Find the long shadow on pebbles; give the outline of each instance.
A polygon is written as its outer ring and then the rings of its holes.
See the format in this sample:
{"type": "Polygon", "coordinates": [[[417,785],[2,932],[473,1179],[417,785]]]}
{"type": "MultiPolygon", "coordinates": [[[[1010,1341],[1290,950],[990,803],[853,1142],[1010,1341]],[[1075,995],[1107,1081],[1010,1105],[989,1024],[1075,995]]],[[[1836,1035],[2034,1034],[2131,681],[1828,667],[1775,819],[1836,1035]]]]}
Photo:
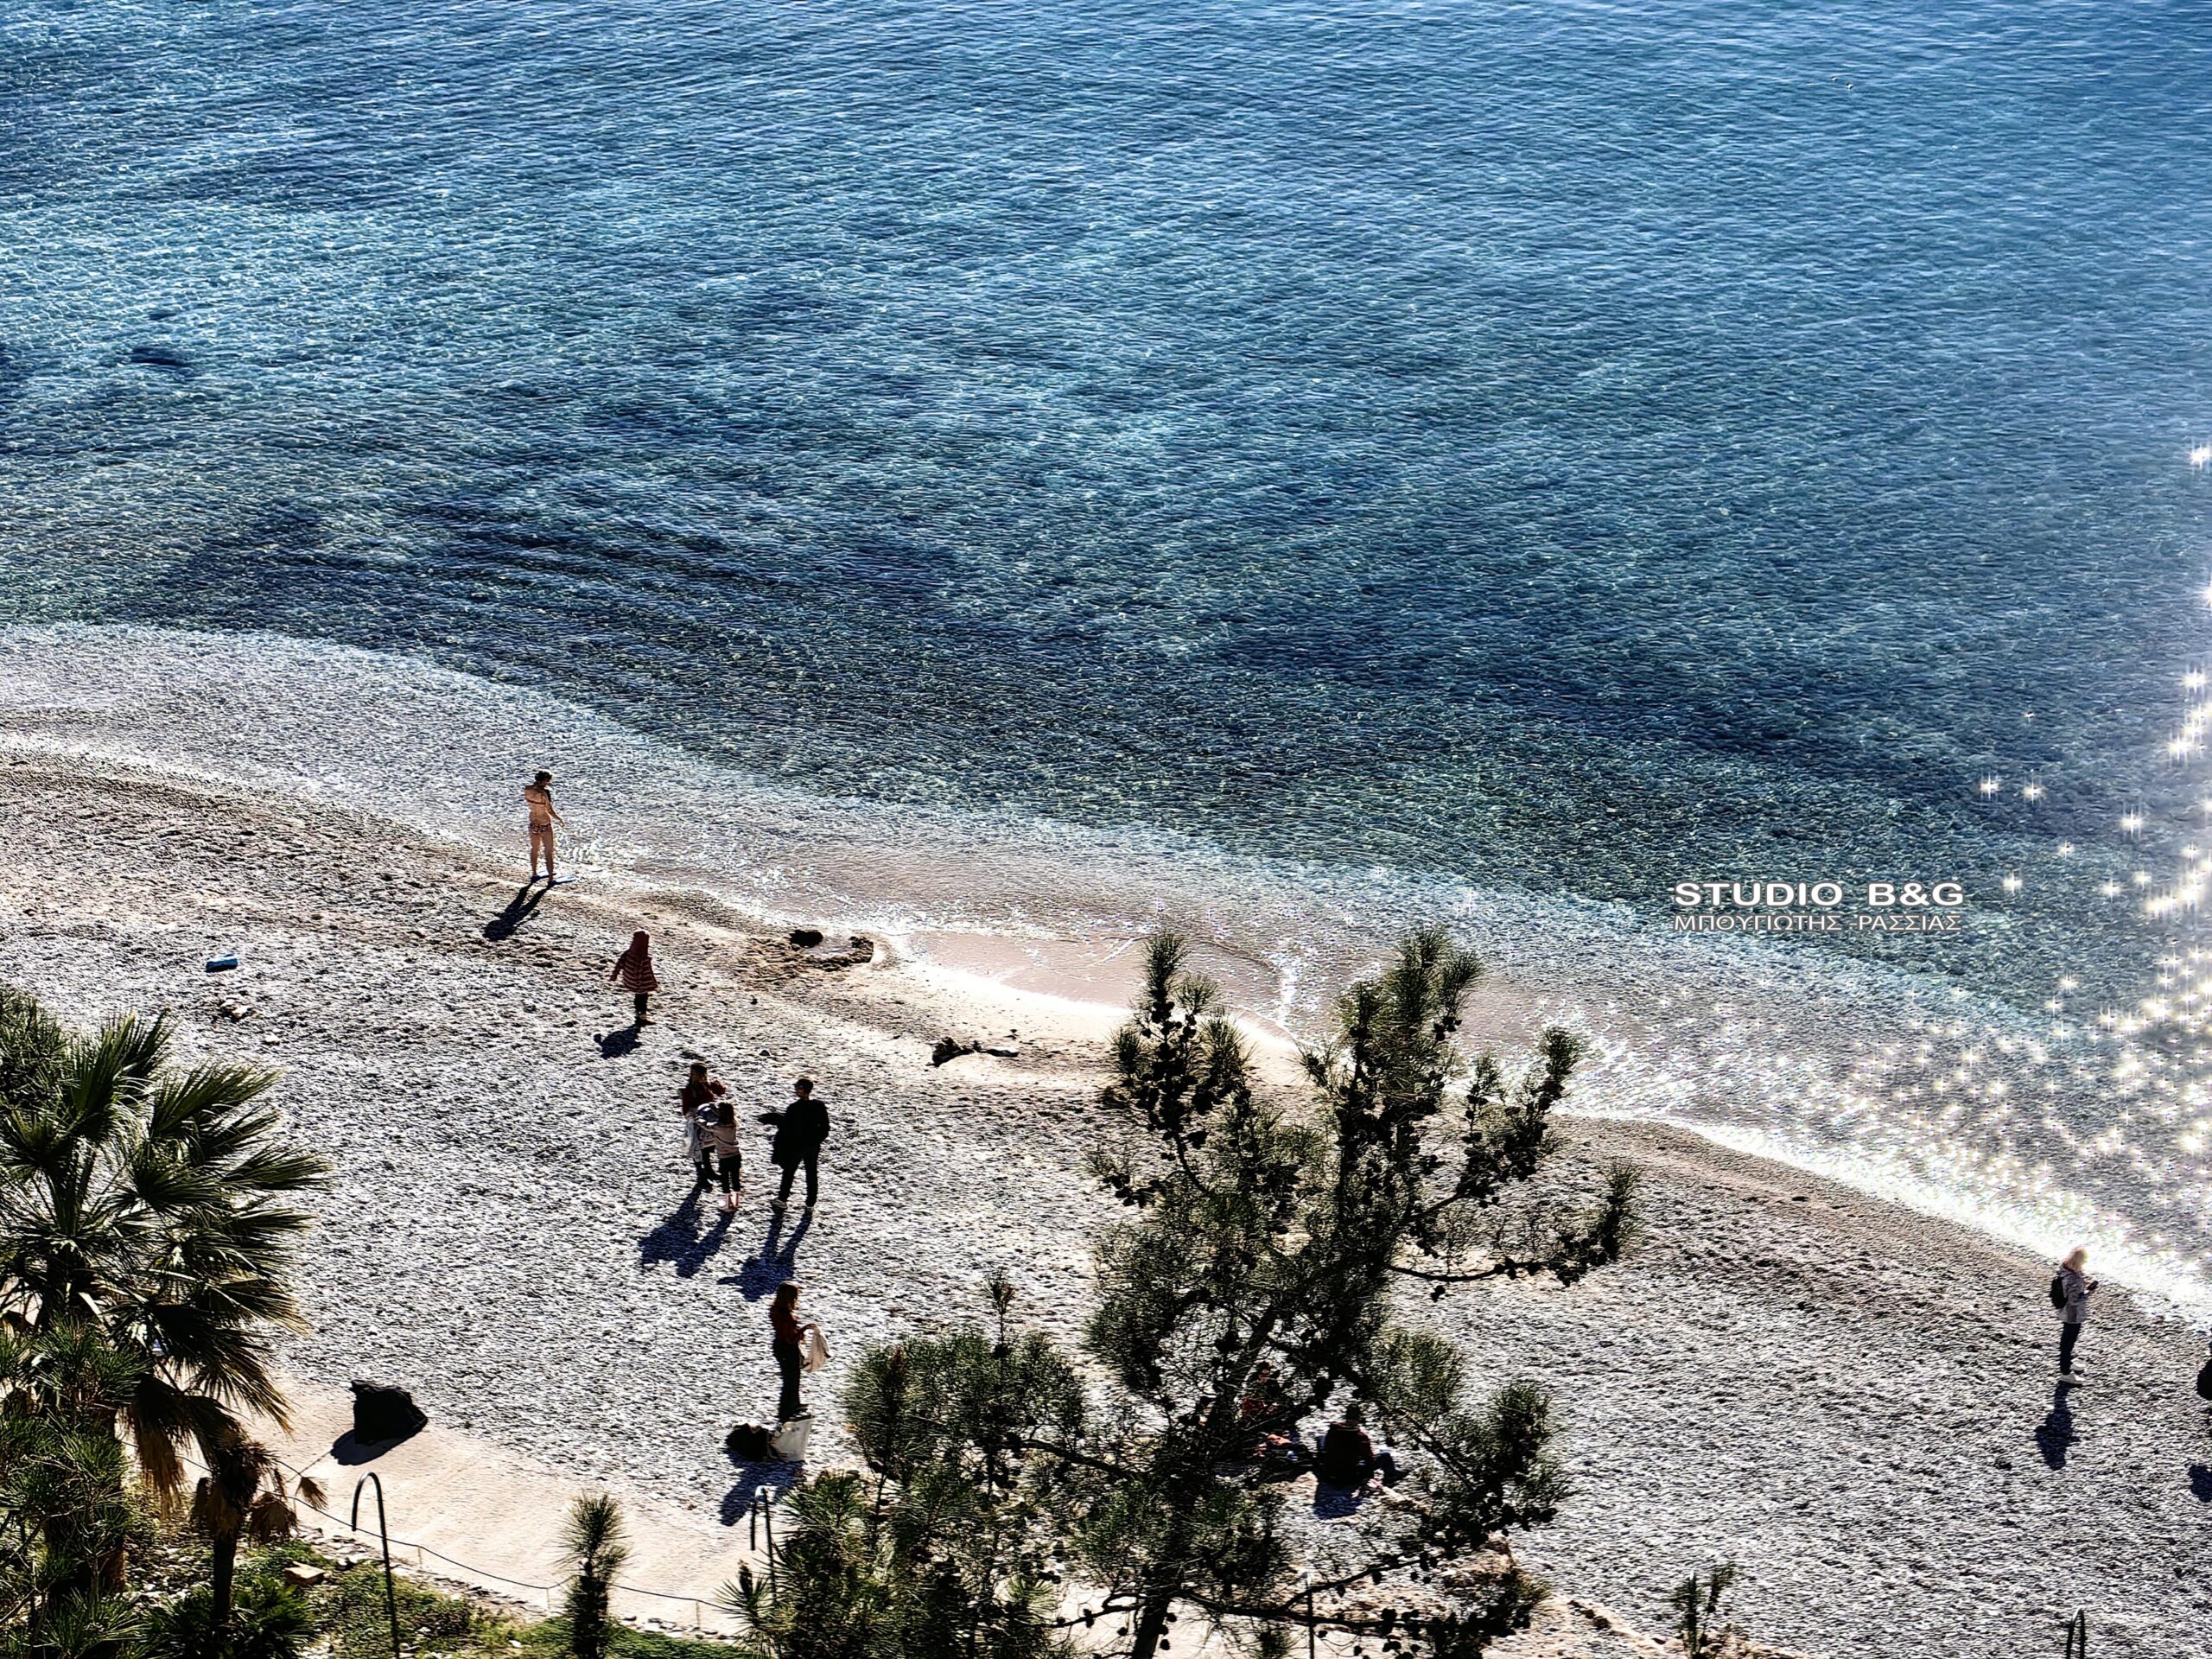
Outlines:
{"type": "Polygon", "coordinates": [[[484,925],[483,935],[487,940],[499,941],[512,937],[532,915],[545,892],[533,882],[518,890],[500,912],[484,925]]]}
{"type": "Polygon", "coordinates": [[[2048,1466],[2055,1471],[2064,1467],[2069,1447],[2077,1440],[2069,1404],[2070,1386],[2062,1383],[2054,1388],[2050,1410],[2033,1433],[2039,1452],[2048,1466]]]}
{"type": "Polygon", "coordinates": [[[672,1262],[677,1277],[691,1278],[724,1247],[733,1216],[717,1210],[712,1222],[702,1230],[702,1211],[698,1202],[700,1195],[696,1190],[672,1213],[639,1239],[639,1265],[641,1268],[672,1262]]]}
{"type": "Polygon", "coordinates": [[[747,1300],[759,1300],[795,1276],[798,1246],[813,1223],[811,1212],[806,1213],[787,1237],[778,1243],[784,1217],[772,1211],[768,1231],[759,1253],[747,1261],[737,1274],[722,1277],[718,1283],[738,1286],[747,1300]]]}

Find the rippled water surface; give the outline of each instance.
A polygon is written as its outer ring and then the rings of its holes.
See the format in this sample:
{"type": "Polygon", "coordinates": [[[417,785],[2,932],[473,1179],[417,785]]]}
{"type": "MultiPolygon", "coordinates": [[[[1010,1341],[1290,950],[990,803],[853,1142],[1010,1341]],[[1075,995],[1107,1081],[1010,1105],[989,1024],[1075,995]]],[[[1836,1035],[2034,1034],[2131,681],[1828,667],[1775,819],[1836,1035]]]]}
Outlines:
{"type": "MultiPolygon", "coordinates": [[[[1617,900],[1623,953],[1650,946],[1674,881],[1711,876],[1959,879],[1973,925],[1942,938],[1856,935],[1770,955],[1806,983],[1889,986],[1848,1023],[1817,1111],[1796,1071],[1770,1071],[1766,1112],[1862,1154],[1902,1113],[1933,1148],[1915,1179],[2002,1186],[2163,1215],[2160,1249],[2199,1251],[2193,888],[2209,830],[2191,715],[2212,566],[2212,194],[2204,188],[2212,24],[2193,6],[1720,5],[1226,4],[137,4],[24,0],[0,20],[0,622],[277,632],[411,657],[556,697],[740,778],[859,804],[879,838],[943,832],[944,811],[1050,820],[1104,840],[1179,833],[1344,908],[1356,887],[1391,918],[1488,894],[1554,905],[1516,949],[1586,963],[1574,900],[1617,900]],[[1958,990],[1979,1013],[1944,1053],[2010,1040],[2089,1044],[2037,1114],[1977,1092],[1972,1114],[1858,1071],[1958,990]],[[2157,1129],[2118,1128],[2097,1011],[2147,1055],[2157,1129]]],[[[1743,1070],[1713,1028],[1682,1033],[1680,1113],[1727,1117],[1697,1080],[1743,1070]]],[[[1605,995],[1667,980],[1647,963],[1605,995]]]]}

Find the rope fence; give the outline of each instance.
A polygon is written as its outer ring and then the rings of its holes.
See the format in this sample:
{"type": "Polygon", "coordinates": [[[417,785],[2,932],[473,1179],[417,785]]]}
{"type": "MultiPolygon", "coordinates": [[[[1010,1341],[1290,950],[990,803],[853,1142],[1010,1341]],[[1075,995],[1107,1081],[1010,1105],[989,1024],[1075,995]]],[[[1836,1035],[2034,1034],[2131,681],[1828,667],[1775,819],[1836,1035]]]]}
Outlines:
{"type": "MultiPolygon", "coordinates": [[[[467,1563],[419,1542],[391,1535],[387,1541],[394,1547],[415,1550],[420,1567],[423,1556],[429,1556],[467,1574],[512,1587],[537,1592],[546,1598],[546,1611],[550,1611],[550,1596],[563,1586],[516,1580],[467,1563]]],[[[610,1580],[610,1589],[627,1594],[690,1605],[693,1611],[692,1629],[703,1632],[706,1629],[702,1608],[714,1598],[659,1591],[610,1580]]],[[[2087,1659],[2088,1630],[2086,1612],[2077,1612],[2067,1624],[2065,1659],[2087,1659]]],[[[290,1500],[352,1534],[362,1530],[354,1523],[298,1497],[296,1491],[290,1500]]],[[[181,1461],[207,1475],[213,1471],[190,1454],[179,1453],[181,1461]]],[[[279,1459],[275,1460],[297,1481],[307,1472],[279,1459]]],[[[1310,1601],[1307,1614],[1309,1646],[1313,1637],[1310,1601]]],[[[1100,1607],[1093,1617],[1128,1609],[1100,1607]]],[[[755,1503],[760,1503],[759,1493],[768,1489],[756,1488],[755,1503]]],[[[1088,1625],[1092,1618],[1086,1617],[1078,1621],[1088,1625]]],[[[1071,1624],[1077,1620],[1065,1620],[1062,1624],[1071,1624]]]]}

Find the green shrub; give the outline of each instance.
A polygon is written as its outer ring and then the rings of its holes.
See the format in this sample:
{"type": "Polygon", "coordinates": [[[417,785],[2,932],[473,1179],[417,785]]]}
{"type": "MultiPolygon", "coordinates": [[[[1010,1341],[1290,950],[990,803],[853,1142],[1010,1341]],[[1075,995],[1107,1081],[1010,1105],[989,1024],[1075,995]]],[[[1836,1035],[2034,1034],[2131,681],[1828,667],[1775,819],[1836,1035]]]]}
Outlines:
{"type": "Polygon", "coordinates": [[[227,1625],[219,1624],[215,1594],[205,1586],[154,1611],[148,1621],[141,1659],[297,1659],[315,1634],[315,1623],[304,1598],[277,1579],[258,1575],[239,1581],[227,1625]]]}
{"type": "MultiPolygon", "coordinates": [[[[373,1560],[341,1570],[318,1588],[312,1604],[321,1631],[330,1637],[334,1659],[390,1659],[391,1640],[382,1565],[373,1560]]],[[[398,1579],[394,1590],[401,1641],[409,1654],[458,1654],[479,1646],[495,1635],[503,1642],[510,1632],[506,1622],[485,1614],[467,1600],[441,1594],[398,1579]]]]}

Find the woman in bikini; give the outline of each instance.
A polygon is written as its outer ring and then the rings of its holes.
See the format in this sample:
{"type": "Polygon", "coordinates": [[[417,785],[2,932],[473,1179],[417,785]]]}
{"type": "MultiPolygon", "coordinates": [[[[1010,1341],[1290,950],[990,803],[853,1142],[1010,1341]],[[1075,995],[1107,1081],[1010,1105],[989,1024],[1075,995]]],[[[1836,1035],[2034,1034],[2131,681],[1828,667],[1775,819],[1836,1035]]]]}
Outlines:
{"type": "Polygon", "coordinates": [[[565,823],[555,807],[551,791],[554,773],[541,769],[522,792],[528,811],[531,882],[537,880],[540,855],[543,859],[545,880],[550,885],[556,881],[555,867],[556,825],[565,823]]]}

